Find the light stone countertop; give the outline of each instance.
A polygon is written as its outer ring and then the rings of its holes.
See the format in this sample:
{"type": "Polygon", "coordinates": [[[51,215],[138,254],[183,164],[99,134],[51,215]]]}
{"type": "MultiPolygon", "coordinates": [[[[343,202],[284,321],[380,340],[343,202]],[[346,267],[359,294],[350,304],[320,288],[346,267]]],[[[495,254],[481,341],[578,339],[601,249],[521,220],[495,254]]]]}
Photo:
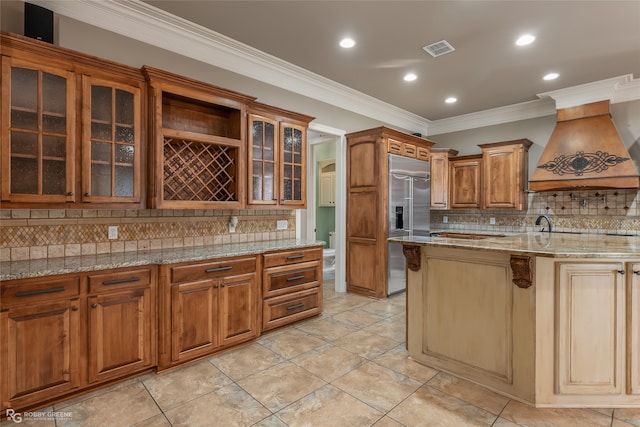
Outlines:
{"type": "Polygon", "coordinates": [[[93,271],[136,266],[162,264],[170,264],[193,261],[212,260],[228,257],[260,254],[265,252],[281,250],[306,248],[316,246],[323,246],[325,242],[321,241],[291,240],[268,241],[245,243],[223,244],[212,246],[203,246],[107,254],[66,257],[22,261],[0,262],[0,281],[93,271]]]}
{"type": "Polygon", "coordinates": [[[588,234],[555,233],[539,232],[528,232],[502,237],[496,237],[479,240],[473,240],[453,238],[433,237],[413,237],[389,238],[389,242],[402,243],[409,243],[427,246],[440,246],[444,247],[499,251],[514,253],[526,253],[552,257],[605,258],[628,257],[640,258],[640,236],[623,236],[588,234]]]}

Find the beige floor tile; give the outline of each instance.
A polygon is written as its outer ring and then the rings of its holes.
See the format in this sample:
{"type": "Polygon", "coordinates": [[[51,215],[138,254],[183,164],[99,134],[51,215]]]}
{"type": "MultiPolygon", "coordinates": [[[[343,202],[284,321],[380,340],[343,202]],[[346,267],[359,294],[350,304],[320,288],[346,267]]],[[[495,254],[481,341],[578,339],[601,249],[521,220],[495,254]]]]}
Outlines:
{"type": "Polygon", "coordinates": [[[210,392],[231,383],[231,379],[225,375],[208,361],[204,360],[175,369],[166,373],[160,373],[152,378],[146,379],[143,383],[152,396],[163,411],[197,397],[210,392]]]}
{"type": "Polygon", "coordinates": [[[406,375],[411,378],[422,383],[426,382],[438,374],[439,371],[417,362],[409,358],[408,352],[404,347],[404,343],[403,343],[374,359],[374,362],[380,365],[406,375]]]}
{"type": "Polygon", "coordinates": [[[276,414],[281,419],[290,427],[323,426],[339,427],[370,426],[383,416],[383,413],[367,405],[339,389],[330,385],[326,385],[283,409],[276,414]]]}
{"type": "Polygon", "coordinates": [[[238,381],[237,384],[249,393],[266,407],[273,412],[277,411],[326,384],[322,379],[312,374],[306,370],[290,362],[285,362],[238,381]]]}
{"type": "Polygon", "coordinates": [[[610,416],[588,409],[557,409],[535,408],[516,401],[511,400],[500,415],[501,417],[518,424],[525,425],[529,427],[566,426],[610,426],[612,421],[610,416]]]}
{"type": "Polygon", "coordinates": [[[639,425],[637,424],[631,424],[617,419],[613,419],[611,426],[612,427],[633,427],[639,425]]]}
{"type": "Polygon", "coordinates": [[[363,328],[371,325],[385,319],[385,316],[380,315],[365,311],[360,308],[355,308],[336,314],[331,317],[335,320],[357,328],[363,328]]]}
{"type": "Polygon", "coordinates": [[[362,310],[373,313],[381,315],[388,317],[403,313],[406,311],[405,304],[395,304],[388,300],[377,300],[369,303],[361,307],[362,310]]]}
{"type": "Polygon", "coordinates": [[[387,415],[405,425],[414,427],[448,426],[455,427],[466,426],[490,426],[496,420],[497,416],[432,388],[424,386],[390,411],[387,415]]]}
{"type": "Polygon", "coordinates": [[[302,331],[315,336],[326,341],[334,341],[358,330],[358,329],[333,320],[333,319],[325,317],[314,319],[297,325],[296,328],[302,331]]]}
{"type": "Polygon", "coordinates": [[[359,399],[369,405],[381,411],[386,412],[390,410],[400,402],[419,388],[421,383],[399,373],[371,362],[368,362],[332,382],[333,385],[359,399]]]}
{"type": "Polygon", "coordinates": [[[160,414],[160,410],[142,384],[137,382],[126,387],[107,392],[63,409],[64,412],[71,412],[70,418],[64,418],[56,420],[56,426],[71,427],[69,426],[96,427],[107,426],[111,427],[126,426],[132,425],[160,414]]]}
{"type": "Polygon", "coordinates": [[[80,395],[57,403],[53,406],[56,411],[62,410],[65,408],[110,392],[116,391],[122,388],[125,388],[137,383],[140,383],[140,377],[136,377],[131,379],[109,386],[102,388],[86,393],[80,395]]]}
{"type": "Polygon", "coordinates": [[[171,425],[166,418],[164,414],[160,414],[153,417],[143,421],[139,422],[131,427],[171,427],[171,425]]]}
{"type": "Polygon", "coordinates": [[[230,384],[213,392],[206,394],[179,406],[173,408],[165,413],[173,427],[193,427],[232,426],[237,427],[250,426],[271,415],[271,412],[243,390],[235,384],[230,384]]]}
{"type": "Polygon", "coordinates": [[[276,415],[271,415],[273,416],[268,417],[253,425],[253,427],[288,427],[283,421],[279,419],[276,415]]]}
{"type": "Polygon", "coordinates": [[[498,419],[494,422],[492,426],[495,427],[499,426],[500,427],[517,427],[521,425],[517,424],[516,424],[510,421],[500,417],[498,417],[498,419]]]}
{"type": "Polygon", "coordinates": [[[233,349],[207,359],[225,374],[235,381],[283,362],[285,358],[277,354],[258,343],[252,343],[236,349],[233,349]]]}
{"type": "Polygon", "coordinates": [[[367,361],[366,359],[331,344],[328,344],[324,346],[303,354],[292,359],[292,362],[324,380],[330,382],[351,371],[367,361]]]}
{"type": "Polygon", "coordinates": [[[617,408],[613,410],[613,416],[615,419],[623,421],[633,425],[640,426],[640,408],[617,408]]]}
{"type": "Polygon", "coordinates": [[[406,325],[404,320],[399,320],[395,317],[391,317],[383,320],[377,323],[371,325],[363,329],[364,330],[392,339],[398,342],[406,342],[406,325]]]}
{"type": "Polygon", "coordinates": [[[265,347],[287,359],[293,358],[298,355],[325,345],[326,341],[296,329],[291,328],[265,335],[259,339],[259,343],[265,347]]]}
{"type": "Polygon", "coordinates": [[[404,425],[398,422],[387,416],[384,416],[384,417],[374,424],[373,427],[405,427],[404,425]]]}
{"type": "Polygon", "coordinates": [[[499,415],[508,403],[510,399],[485,388],[470,382],[442,372],[429,381],[428,385],[439,390],[483,409],[494,414],[499,415]]]}
{"type": "Polygon", "coordinates": [[[333,342],[333,344],[359,355],[368,359],[374,359],[398,345],[398,341],[362,330],[360,330],[337,340],[333,342]]]}
{"type": "Polygon", "coordinates": [[[344,303],[344,297],[336,297],[336,298],[323,301],[323,316],[331,316],[350,310],[351,308],[350,306],[344,303]]]}

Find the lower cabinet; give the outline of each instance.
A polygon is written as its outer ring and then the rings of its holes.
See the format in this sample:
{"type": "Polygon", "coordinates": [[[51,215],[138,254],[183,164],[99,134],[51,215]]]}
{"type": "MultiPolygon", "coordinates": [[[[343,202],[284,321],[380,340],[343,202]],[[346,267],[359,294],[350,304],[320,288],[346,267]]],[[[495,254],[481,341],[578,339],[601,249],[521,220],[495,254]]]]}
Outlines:
{"type": "Polygon", "coordinates": [[[162,289],[161,293],[160,342],[159,369],[164,369],[200,357],[211,354],[220,349],[255,338],[259,335],[258,318],[259,301],[257,271],[257,257],[251,256],[208,262],[161,266],[160,280],[162,289]]]}
{"type": "Polygon", "coordinates": [[[322,247],[307,249],[283,251],[263,254],[263,285],[262,330],[269,330],[283,326],[305,318],[320,314],[322,310],[322,247]]]}
{"type": "Polygon", "coordinates": [[[105,381],[118,378],[153,367],[155,363],[155,303],[154,298],[155,266],[135,269],[121,269],[101,272],[98,276],[70,275],[8,281],[1,283],[0,310],[0,389],[2,411],[8,407],[17,410],[39,404],[105,381]]]}
{"type": "Polygon", "coordinates": [[[628,319],[628,333],[627,348],[630,349],[629,354],[629,377],[627,393],[635,395],[640,395],[640,262],[635,263],[630,263],[628,271],[631,274],[629,278],[629,286],[627,303],[628,319]]]}

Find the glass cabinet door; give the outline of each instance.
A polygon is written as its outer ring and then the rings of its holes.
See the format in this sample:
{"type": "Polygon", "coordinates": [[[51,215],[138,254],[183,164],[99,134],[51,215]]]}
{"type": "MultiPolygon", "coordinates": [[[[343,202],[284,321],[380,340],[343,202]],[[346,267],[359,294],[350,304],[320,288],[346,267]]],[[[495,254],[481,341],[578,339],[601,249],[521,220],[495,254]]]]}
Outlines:
{"type": "Polygon", "coordinates": [[[280,203],[287,205],[297,205],[304,206],[306,199],[306,171],[305,167],[306,161],[306,130],[304,127],[285,123],[281,123],[281,147],[282,153],[280,203]]]}
{"type": "Polygon", "coordinates": [[[277,131],[277,121],[254,115],[250,115],[249,124],[250,129],[249,158],[249,204],[277,204],[278,193],[277,188],[277,147],[276,143],[277,131]]]}
{"type": "Polygon", "coordinates": [[[83,179],[83,202],[137,202],[140,198],[139,166],[140,162],[140,88],[124,85],[83,76],[83,179]]]}
{"type": "Polygon", "coordinates": [[[70,72],[38,66],[14,59],[4,58],[2,65],[3,80],[2,115],[2,199],[17,202],[60,202],[73,201],[74,161],[74,100],[74,76],[70,72]]]}

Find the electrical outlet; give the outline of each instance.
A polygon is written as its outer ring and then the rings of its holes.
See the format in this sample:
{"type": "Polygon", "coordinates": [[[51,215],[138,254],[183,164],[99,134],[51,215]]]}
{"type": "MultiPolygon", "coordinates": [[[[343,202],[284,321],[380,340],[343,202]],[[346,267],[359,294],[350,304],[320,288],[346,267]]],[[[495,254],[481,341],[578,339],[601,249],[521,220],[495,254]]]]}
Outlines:
{"type": "Polygon", "coordinates": [[[495,217],[490,217],[490,225],[495,225],[496,221],[495,222],[495,217]]]}
{"type": "Polygon", "coordinates": [[[286,230],[288,227],[288,221],[286,220],[278,220],[277,223],[277,230],[286,230]]]}
{"type": "Polygon", "coordinates": [[[109,240],[113,240],[118,239],[118,226],[108,226],[108,238],[109,240]]]}
{"type": "Polygon", "coordinates": [[[448,216],[443,216],[443,223],[448,223],[448,216]]]}

